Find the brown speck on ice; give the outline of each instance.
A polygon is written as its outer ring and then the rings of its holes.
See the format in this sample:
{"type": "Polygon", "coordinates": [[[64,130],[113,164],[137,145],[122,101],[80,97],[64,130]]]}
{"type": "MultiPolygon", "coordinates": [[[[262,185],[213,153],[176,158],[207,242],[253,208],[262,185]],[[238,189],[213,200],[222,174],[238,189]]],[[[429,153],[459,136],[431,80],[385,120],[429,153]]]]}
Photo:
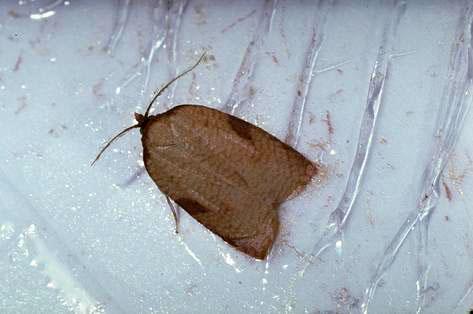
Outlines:
{"type": "Polygon", "coordinates": [[[19,13],[13,10],[10,10],[8,13],[9,16],[16,19],[16,18],[20,18],[22,16],[19,13]]]}
{"type": "Polygon", "coordinates": [[[359,305],[359,299],[352,296],[350,292],[347,288],[343,287],[333,292],[331,296],[333,301],[337,304],[337,308],[353,308],[359,305]]]}
{"type": "Polygon", "coordinates": [[[49,129],[48,134],[53,137],[58,138],[61,136],[63,131],[66,130],[67,130],[67,126],[63,124],[62,123],[59,127],[55,128],[53,128],[49,129]]]}
{"type": "Polygon", "coordinates": [[[198,4],[194,6],[195,19],[195,23],[198,25],[203,25],[207,23],[207,15],[202,4],[198,4]]]}
{"type": "Polygon", "coordinates": [[[14,114],[17,115],[20,113],[27,107],[26,98],[25,96],[20,96],[22,97],[17,98],[17,100],[19,104],[18,108],[15,110],[14,114]]]}
{"type": "Polygon", "coordinates": [[[238,24],[239,23],[240,23],[247,19],[256,13],[256,8],[245,15],[240,17],[235,21],[230,24],[222,29],[221,32],[222,34],[228,31],[238,24]]]}
{"type": "Polygon", "coordinates": [[[256,90],[254,86],[250,86],[249,89],[249,96],[253,97],[256,93],[256,90]]]}
{"type": "Polygon", "coordinates": [[[332,123],[330,113],[331,112],[327,110],[326,115],[326,121],[328,129],[329,134],[333,134],[334,133],[334,129],[332,123]]]}
{"type": "Polygon", "coordinates": [[[341,75],[344,73],[342,69],[336,69],[337,73],[339,73],[341,75]]]}
{"type": "Polygon", "coordinates": [[[448,185],[444,182],[443,183],[443,184],[446,196],[449,202],[450,201],[451,203],[453,196],[452,198],[452,194],[451,190],[448,185]]]}
{"type": "Polygon", "coordinates": [[[313,113],[309,112],[309,124],[313,124],[315,121],[315,115],[313,113]]]}
{"type": "Polygon", "coordinates": [[[337,90],[333,93],[331,93],[328,97],[330,102],[336,102],[339,97],[344,91],[343,89],[339,89],[337,90]]]}
{"type": "Polygon", "coordinates": [[[197,284],[193,283],[192,283],[185,289],[185,293],[190,296],[194,296],[196,293],[197,288],[198,288],[197,284]]]}
{"type": "Polygon", "coordinates": [[[48,134],[54,137],[58,137],[58,135],[55,131],[54,129],[50,129],[48,132],[48,134]]]}
{"type": "Polygon", "coordinates": [[[445,180],[444,183],[449,183],[449,188],[451,192],[451,187],[453,186],[456,191],[462,196],[464,193],[463,188],[463,184],[466,177],[470,175],[473,171],[473,159],[466,152],[466,161],[459,160],[455,154],[451,157],[449,164],[447,173],[443,175],[445,180]],[[463,169],[458,169],[461,167],[463,169]]]}
{"type": "Polygon", "coordinates": [[[449,216],[447,215],[444,216],[445,221],[449,221],[449,216]]]}
{"type": "Polygon", "coordinates": [[[326,112],[325,119],[322,120],[326,123],[330,142],[331,142],[332,138],[332,136],[334,133],[334,129],[331,118],[330,112],[328,109],[326,112]]]}
{"type": "Polygon", "coordinates": [[[299,250],[293,245],[288,242],[288,240],[284,239],[283,238],[280,242],[280,244],[287,247],[293,251],[298,257],[302,259],[303,258],[305,257],[305,254],[299,250]]]}
{"type": "Polygon", "coordinates": [[[379,143],[382,144],[386,144],[387,143],[387,139],[383,137],[382,136],[379,140],[379,143]]]}
{"type": "Polygon", "coordinates": [[[319,150],[326,152],[328,152],[329,148],[329,147],[328,143],[323,141],[319,142],[317,142],[313,141],[313,142],[308,143],[309,146],[314,149],[319,150]]]}
{"type": "Polygon", "coordinates": [[[98,98],[103,98],[105,95],[103,91],[103,87],[104,81],[102,78],[100,81],[93,85],[92,89],[93,95],[97,97],[98,98]]]}
{"type": "Polygon", "coordinates": [[[22,63],[23,63],[23,60],[22,53],[20,53],[17,58],[17,59],[13,68],[13,72],[17,72],[20,68],[22,63]]]}
{"type": "Polygon", "coordinates": [[[325,208],[330,208],[332,207],[331,203],[332,204],[334,200],[334,197],[331,195],[329,195],[328,194],[327,199],[324,205],[325,208]]]}
{"type": "Polygon", "coordinates": [[[268,52],[269,51],[265,52],[266,55],[271,57],[273,62],[274,63],[279,65],[279,61],[275,54],[276,53],[268,52]]]}
{"type": "Polygon", "coordinates": [[[300,98],[302,95],[302,93],[300,89],[297,90],[297,94],[300,98]]]}

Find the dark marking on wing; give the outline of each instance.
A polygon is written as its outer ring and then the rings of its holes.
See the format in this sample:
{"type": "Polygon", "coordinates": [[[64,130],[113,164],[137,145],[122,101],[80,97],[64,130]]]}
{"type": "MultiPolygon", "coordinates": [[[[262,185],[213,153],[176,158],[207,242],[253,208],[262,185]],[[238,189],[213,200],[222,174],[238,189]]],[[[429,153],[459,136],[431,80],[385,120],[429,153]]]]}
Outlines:
{"type": "Polygon", "coordinates": [[[198,202],[194,200],[185,198],[181,198],[176,200],[176,203],[187,211],[191,216],[198,214],[209,212],[210,210],[204,206],[203,206],[198,202]]]}
{"type": "Polygon", "coordinates": [[[234,131],[242,138],[252,141],[251,130],[253,126],[247,122],[238,118],[232,116],[228,116],[228,122],[232,129],[234,131]]]}
{"type": "Polygon", "coordinates": [[[260,222],[260,227],[256,235],[245,237],[232,237],[221,235],[224,240],[231,245],[235,247],[239,250],[258,259],[264,259],[268,254],[277,235],[279,228],[279,220],[277,214],[272,213],[260,222]]]}

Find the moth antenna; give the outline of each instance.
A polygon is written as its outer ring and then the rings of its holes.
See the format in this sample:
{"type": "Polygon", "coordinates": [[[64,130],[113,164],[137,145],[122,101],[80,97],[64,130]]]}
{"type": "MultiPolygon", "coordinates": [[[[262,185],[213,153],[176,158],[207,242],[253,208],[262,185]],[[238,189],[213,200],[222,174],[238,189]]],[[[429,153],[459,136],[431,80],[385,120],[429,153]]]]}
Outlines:
{"type": "Polygon", "coordinates": [[[100,151],[97,156],[91,164],[92,167],[98,160],[99,160],[101,156],[108,147],[116,140],[122,136],[129,131],[140,126],[141,125],[138,124],[128,127],[120,132],[107,142],[107,143],[100,151]]]}
{"type": "Polygon", "coordinates": [[[150,110],[153,104],[160,95],[173,83],[196,68],[201,62],[205,56],[207,52],[204,52],[195,64],[180,74],[167,83],[154,95],[145,112],[144,117],[147,118],[150,110]]]}

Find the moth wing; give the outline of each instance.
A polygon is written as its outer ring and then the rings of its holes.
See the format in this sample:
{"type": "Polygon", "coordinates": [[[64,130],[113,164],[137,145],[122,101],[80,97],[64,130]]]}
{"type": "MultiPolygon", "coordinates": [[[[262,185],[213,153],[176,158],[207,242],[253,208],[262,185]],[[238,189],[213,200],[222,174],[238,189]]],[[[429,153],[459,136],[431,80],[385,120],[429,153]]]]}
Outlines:
{"type": "Polygon", "coordinates": [[[219,236],[226,242],[243,252],[258,259],[264,259],[268,254],[279,231],[279,218],[276,210],[268,208],[267,209],[255,208],[252,210],[248,210],[237,208],[218,208],[215,203],[207,207],[194,200],[182,198],[175,201],[198,221],[207,228],[219,236]]]}
{"type": "Polygon", "coordinates": [[[261,186],[260,194],[264,197],[271,198],[276,207],[291,196],[303,190],[317,172],[317,167],[301,154],[272,135],[262,129],[234,116],[227,115],[228,120],[233,130],[240,138],[248,140],[254,147],[254,156],[249,160],[257,160],[257,162],[247,163],[252,172],[246,173],[247,181],[252,183],[253,187],[257,189],[261,186]]]}
{"type": "Polygon", "coordinates": [[[201,106],[186,105],[176,107],[154,118],[147,125],[143,132],[143,150],[145,166],[149,174],[162,192],[169,196],[203,225],[239,250],[256,258],[264,258],[268,253],[277,235],[279,227],[277,207],[289,196],[305,186],[316,172],[315,166],[302,155],[267,132],[242,120],[219,111],[201,106]]]}

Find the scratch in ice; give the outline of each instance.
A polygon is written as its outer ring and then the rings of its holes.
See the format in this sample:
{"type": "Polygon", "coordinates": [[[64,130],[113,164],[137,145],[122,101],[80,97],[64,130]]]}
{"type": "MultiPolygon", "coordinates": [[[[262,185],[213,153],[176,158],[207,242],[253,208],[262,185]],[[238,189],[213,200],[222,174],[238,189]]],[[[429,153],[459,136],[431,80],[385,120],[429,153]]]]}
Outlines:
{"type": "Polygon", "coordinates": [[[229,25],[222,29],[221,32],[222,34],[228,31],[237,25],[237,24],[242,22],[254,15],[257,11],[258,10],[254,9],[248,13],[247,14],[243,16],[238,18],[237,20],[233,22],[229,25]]]}
{"type": "Polygon", "coordinates": [[[383,256],[366,290],[361,308],[363,313],[367,313],[369,306],[373,299],[380,280],[392,265],[405,240],[416,225],[420,224],[418,231],[418,263],[417,286],[417,313],[422,312],[426,302],[425,293],[431,289],[428,285],[428,276],[430,265],[428,265],[428,231],[430,216],[438,204],[440,193],[440,178],[451,154],[461,131],[462,123],[471,105],[472,99],[471,95],[473,87],[473,59],[472,42],[473,20],[473,8],[468,4],[461,18],[458,32],[452,49],[448,80],[442,96],[436,134],[437,142],[433,150],[431,159],[424,172],[422,183],[422,189],[417,206],[409,215],[400,228],[385,251],[383,256]]]}
{"type": "Polygon", "coordinates": [[[330,215],[324,231],[321,237],[314,246],[311,253],[305,256],[299,264],[300,265],[298,273],[290,279],[290,284],[291,298],[286,305],[286,312],[292,312],[295,298],[293,291],[298,277],[303,277],[306,270],[328,247],[335,246],[337,252],[341,253],[343,244],[343,232],[356,200],[364,173],[371,147],[380,106],[381,106],[384,89],[391,62],[391,53],[394,48],[393,43],[400,20],[406,8],[405,2],[401,1],[394,1],[391,19],[384,25],[382,39],[371,75],[369,85],[366,107],[362,118],[356,153],[354,159],[343,195],[335,210],[330,215]]]}
{"type": "MultiPolygon", "coordinates": [[[[146,63],[146,74],[142,90],[144,94],[148,88],[151,69],[151,65],[156,49],[159,49],[164,42],[167,48],[167,51],[169,80],[177,76],[177,48],[179,32],[181,26],[184,13],[188,3],[188,0],[180,0],[172,3],[167,9],[164,20],[165,22],[165,33],[159,32],[156,38],[155,45],[151,47],[146,63]]],[[[175,220],[176,226],[176,232],[178,231],[179,219],[180,215],[179,210],[179,206],[172,201],[167,195],[166,200],[175,220]]],[[[169,109],[173,103],[177,84],[173,84],[167,92],[167,97],[168,101],[165,104],[166,109],[169,109]]],[[[139,168],[132,177],[127,180],[127,185],[131,184],[144,173],[145,168],[139,168]]]]}
{"type": "Polygon", "coordinates": [[[192,259],[197,262],[197,263],[203,270],[203,265],[201,261],[197,256],[190,248],[185,242],[181,235],[180,237],[179,235],[179,243],[181,244],[192,259]]]}
{"type": "MultiPolygon", "coordinates": [[[[141,86],[141,103],[143,103],[147,97],[147,93],[149,86],[151,71],[151,66],[157,53],[162,48],[166,48],[166,43],[170,43],[171,47],[168,57],[175,56],[177,43],[177,39],[183,15],[188,2],[187,0],[182,0],[169,3],[166,1],[158,1],[156,7],[153,8],[153,13],[152,17],[153,23],[153,32],[146,55],[142,56],[141,61],[137,64],[138,69],[133,69],[128,73],[116,89],[116,94],[120,94],[122,90],[136,79],[143,76],[143,80],[141,86]]],[[[171,66],[176,66],[175,62],[177,58],[173,57],[169,62],[174,62],[171,66]]]]}
{"type": "MultiPolygon", "coordinates": [[[[183,19],[183,15],[188,3],[188,0],[182,0],[184,1],[179,1],[178,5],[171,7],[172,14],[169,15],[169,19],[167,21],[167,28],[168,32],[166,38],[166,44],[168,48],[168,66],[169,80],[177,76],[178,75],[177,60],[177,48],[179,32],[183,19]]],[[[165,104],[168,110],[173,104],[177,84],[172,84],[169,89],[167,99],[170,101],[165,104]]]]}
{"type": "Polygon", "coordinates": [[[471,281],[470,284],[464,295],[463,295],[457,303],[454,309],[455,310],[464,303],[468,296],[473,293],[473,284],[471,281]]]}
{"type": "MultiPolygon", "coordinates": [[[[154,38],[148,51],[148,55],[145,62],[140,64],[141,70],[128,76],[116,90],[116,94],[119,94],[124,87],[128,85],[137,78],[143,74],[139,71],[145,71],[145,76],[141,90],[143,98],[148,90],[151,70],[151,66],[154,56],[161,47],[165,44],[167,51],[169,80],[177,75],[177,48],[179,32],[181,26],[184,13],[189,0],[180,0],[172,3],[168,8],[167,3],[159,5],[156,11],[156,15],[154,28],[155,30],[154,38]],[[166,5],[165,9],[161,8],[166,5]]],[[[168,110],[173,102],[177,83],[171,86],[166,92],[168,101],[165,105],[168,110]]],[[[140,168],[129,178],[121,185],[128,186],[132,184],[144,173],[145,169],[140,168]]],[[[179,216],[176,209],[177,205],[171,207],[174,217],[179,216]]],[[[172,201],[168,199],[167,201],[172,204],[172,201]]],[[[140,101],[143,102],[144,98],[140,101]]]]}
{"type": "Polygon", "coordinates": [[[218,253],[223,259],[223,260],[227,265],[231,266],[236,273],[241,273],[242,271],[242,269],[238,267],[236,262],[231,255],[231,253],[227,253],[223,251],[216,237],[212,232],[211,235],[213,239],[216,244],[217,249],[218,253]]]}
{"type": "Polygon", "coordinates": [[[342,66],[347,64],[351,62],[351,60],[347,60],[347,61],[340,62],[320,69],[316,69],[314,74],[319,74],[334,70],[339,68],[342,66]]]}
{"type": "Polygon", "coordinates": [[[223,111],[235,114],[237,108],[241,108],[244,104],[248,104],[252,99],[255,94],[250,92],[250,86],[253,81],[254,73],[259,57],[260,51],[264,44],[266,37],[271,32],[272,23],[277,7],[278,0],[266,0],[263,9],[258,25],[252,39],[246,49],[242,62],[234,79],[231,92],[222,109],[223,111]]]}
{"type": "MultiPolygon", "coordinates": [[[[315,245],[310,256],[310,260],[314,260],[327,248],[334,245],[340,254],[343,244],[343,232],[351,213],[357,198],[371,148],[379,111],[382,104],[384,89],[391,64],[391,53],[393,50],[393,42],[396,35],[400,19],[405,11],[406,5],[404,1],[395,1],[394,8],[390,21],[384,27],[382,41],[379,47],[377,57],[371,75],[369,86],[365,111],[362,118],[355,157],[352,165],[344,192],[336,208],[331,214],[327,223],[326,228],[322,236],[315,245]]],[[[306,267],[311,264],[307,262],[306,267]]]]}
{"type": "Polygon", "coordinates": [[[324,38],[324,28],[328,14],[333,3],[332,1],[328,1],[320,0],[317,5],[315,20],[313,27],[311,40],[305,58],[302,71],[299,77],[299,81],[297,85],[297,89],[296,96],[294,101],[288,129],[288,133],[286,136],[285,142],[292,147],[296,148],[300,138],[307,99],[311,85],[312,79],[314,75],[316,65],[319,54],[324,38]]]}
{"type": "Polygon", "coordinates": [[[117,9],[117,13],[112,33],[109,38],[108,42],[105,48],[105,50],[108,54],[113,55],[115,49],[122,36],[124,30],[127,22],[131,0],[119,0],[117,9]]]}

